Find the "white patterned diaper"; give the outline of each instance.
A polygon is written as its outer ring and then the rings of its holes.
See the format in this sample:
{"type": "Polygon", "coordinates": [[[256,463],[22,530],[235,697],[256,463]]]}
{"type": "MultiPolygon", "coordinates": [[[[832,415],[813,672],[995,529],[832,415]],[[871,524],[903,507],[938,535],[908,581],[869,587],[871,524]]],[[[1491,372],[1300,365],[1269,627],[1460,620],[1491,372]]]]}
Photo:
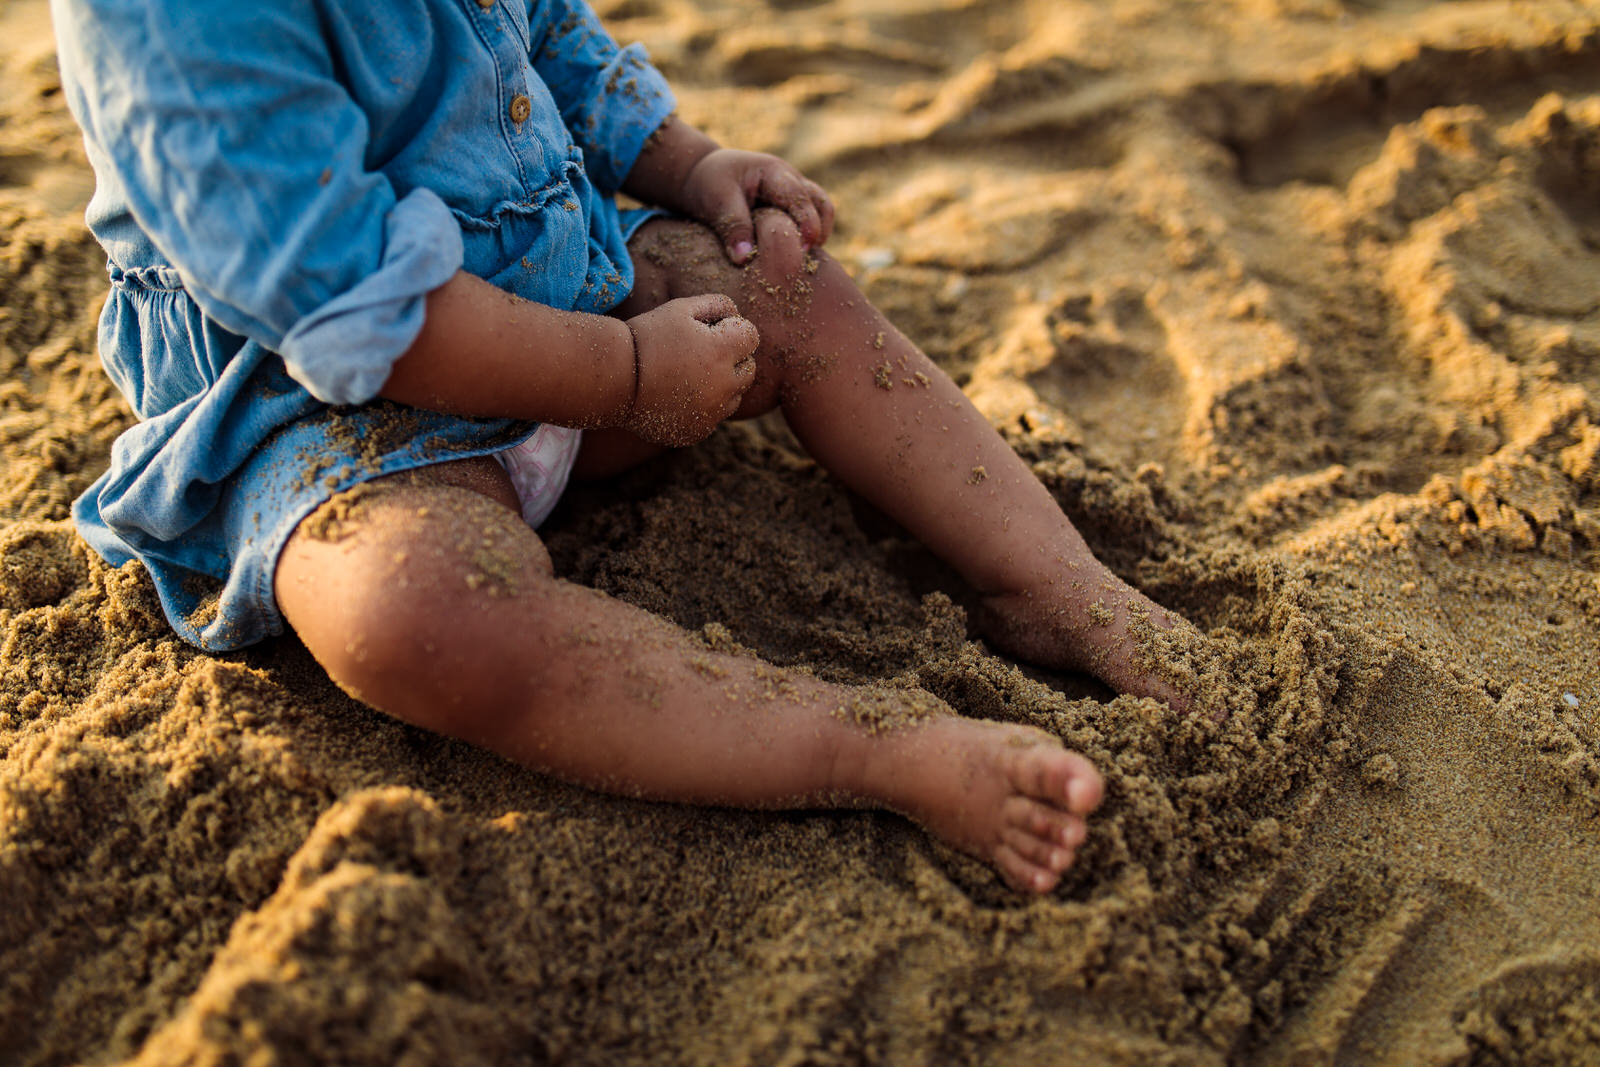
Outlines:
{"type": "Polygon", "coordinates": [[[542,423],[530,438],[495,455],[507,471],[520,499],[523,517],[530,527],[536,528],[548,517],[565,489],[581,443],[582,430],[542,423]]]}

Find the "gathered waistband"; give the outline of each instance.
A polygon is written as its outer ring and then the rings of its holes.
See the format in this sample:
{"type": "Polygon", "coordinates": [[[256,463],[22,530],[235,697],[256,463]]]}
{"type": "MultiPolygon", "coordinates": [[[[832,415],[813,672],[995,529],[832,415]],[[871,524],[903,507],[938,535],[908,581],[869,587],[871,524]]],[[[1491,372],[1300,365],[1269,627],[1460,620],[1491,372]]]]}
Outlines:
{"type": "Polygon", "coordinates": [[[108,275],[112,285],[129,290],[181,291],[185,288],[179,271],[175,268],[163,265],[129,268],[123,268],[113,263],[108,263],[108,275]]]}

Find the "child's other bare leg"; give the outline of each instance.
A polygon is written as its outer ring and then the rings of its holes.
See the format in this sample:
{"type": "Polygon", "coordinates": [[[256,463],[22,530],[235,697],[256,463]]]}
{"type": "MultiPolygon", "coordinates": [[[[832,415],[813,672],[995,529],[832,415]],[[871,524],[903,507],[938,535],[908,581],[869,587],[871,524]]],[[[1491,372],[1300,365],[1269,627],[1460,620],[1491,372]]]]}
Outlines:
{"type": "Polygon", "coordinates": [[[518,516],[515,492],[493,461],[461,461],[382,481],[301,523],[280,559],[274,586],[285,617],[336,682],[370,705],[425,728],[467,740],[559,777],[610,792],[660,799],[751,807],[797,807],[862,801],[904,812],[952,844],[994,864],[1016,887],[1040,893],[1054,887],[1086,834],[1084,818],[1100,802],[1101,778],[1088,763],[1039,730],[960,719],[925,694],[883,694],[833,685],[746,658],[712,653],[663,620],[599,593],[555,578],[544,546],[518,516]],[[907,724],[873,734],[855,721],[863,708],[906,720],[907,724]]]}
{"type": "Polygon", "coordinates": [[[779,403],[791,428],[815,458],[848,485],[903,524],[985,595],[987,636],[1007,651],[1043,665],[1089,671],[1121,691],[1155,697],[1186,709],[1190,700],[1141,663],[1133,633],[1141,618],[1160,629],[1186,624],[1113,575],[1099,562],[1045,488],[946,375],[872,307],[841,267],[824,253],[804,251],[793,223],[782,213],[767,211],[757,214],[759,256],[747,269],[731,266],[711,232],[690,222],[661,221],[645,226],[632,244],[638,277],[634,293],[618,313],[631,316],[673,297],[708,291],[726,292],[759,328],[758,375],[740,414],[756,414],[779,403]]]}

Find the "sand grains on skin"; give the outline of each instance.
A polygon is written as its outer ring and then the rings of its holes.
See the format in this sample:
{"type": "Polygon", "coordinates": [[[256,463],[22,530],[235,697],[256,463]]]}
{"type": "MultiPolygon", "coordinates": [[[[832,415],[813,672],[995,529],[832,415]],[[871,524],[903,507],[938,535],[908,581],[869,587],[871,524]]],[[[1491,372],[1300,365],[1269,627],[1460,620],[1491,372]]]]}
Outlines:
{"type": "Polygon", "coordinates": [[[905,701],[904,691],[889,691],[858,701],[846,718],[870,731],[877,742],[858,749],[859,765],[842,772],[847,780],[882,783],[872,791],[876,801],[917,821],[950,845],[995,866],[1012,887],[1027,893],[1046,893],[1055,887],[1087,837],[1087,819],[1099,805],[1105,788],[1099,772],[1083,756],[1065,749],[1057,738],[1037,728],[977,721],[949,713],[942,701],[930,715],[923,700],[905,701]]]}

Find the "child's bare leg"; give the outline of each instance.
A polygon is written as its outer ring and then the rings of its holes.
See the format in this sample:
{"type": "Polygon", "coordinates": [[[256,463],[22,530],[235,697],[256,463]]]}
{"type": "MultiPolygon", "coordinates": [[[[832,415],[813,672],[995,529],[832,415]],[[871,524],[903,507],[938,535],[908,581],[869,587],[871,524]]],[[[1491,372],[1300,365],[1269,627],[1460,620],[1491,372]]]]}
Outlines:
{"type": "Polygon", "coordinates": [[[757,376],[740,415],[755,414],[780,404],[790,426],[811,454],[842,481],[903,524],[985,595],[987,636],[1010,652],[1043,665],[1089,671],[1123,692],[1153,696],[1185,708],[1190,700],[1140,663],[1131,631],[1141,616],[1160,629],[1183,623],[1103,567],[1041,483],[948,377],[870,305],[841,267],[824,253],[806,253],[788,216],[770,210],[757,215],[759,256],[746,269],[731,266],[711,232],[693,223],[660,220],[644,227],[631,244],[638,275],[635,290],[617,314],[634,315],[673,297],[708,291],[726,292],[761,331],[757,376]]]}
{"type": "Polygon", "coordinates": [[[409,722],[485,746],[519,762],[603,790],[651,798],[753,807],[792,807],[865,802],[904,812],[952,844],[994,864],[1016,887],[1041,892],[1054,887],[1085,836],[1084,817],[1100,802],[1101,778],[1089,764],[1040,731],[958,718],[924,694],[871,694],[704,649],[667,622],[597,592],[554,578],[544,545],[519,518],[514,490],[493,461],[461,461],[382,481],[303,522],[281,556],[274,587],[285,617],[336,682],[364,701],[409,722]],[[912,722],[874,735],[853,721],[862,699],[912,722]]]}

